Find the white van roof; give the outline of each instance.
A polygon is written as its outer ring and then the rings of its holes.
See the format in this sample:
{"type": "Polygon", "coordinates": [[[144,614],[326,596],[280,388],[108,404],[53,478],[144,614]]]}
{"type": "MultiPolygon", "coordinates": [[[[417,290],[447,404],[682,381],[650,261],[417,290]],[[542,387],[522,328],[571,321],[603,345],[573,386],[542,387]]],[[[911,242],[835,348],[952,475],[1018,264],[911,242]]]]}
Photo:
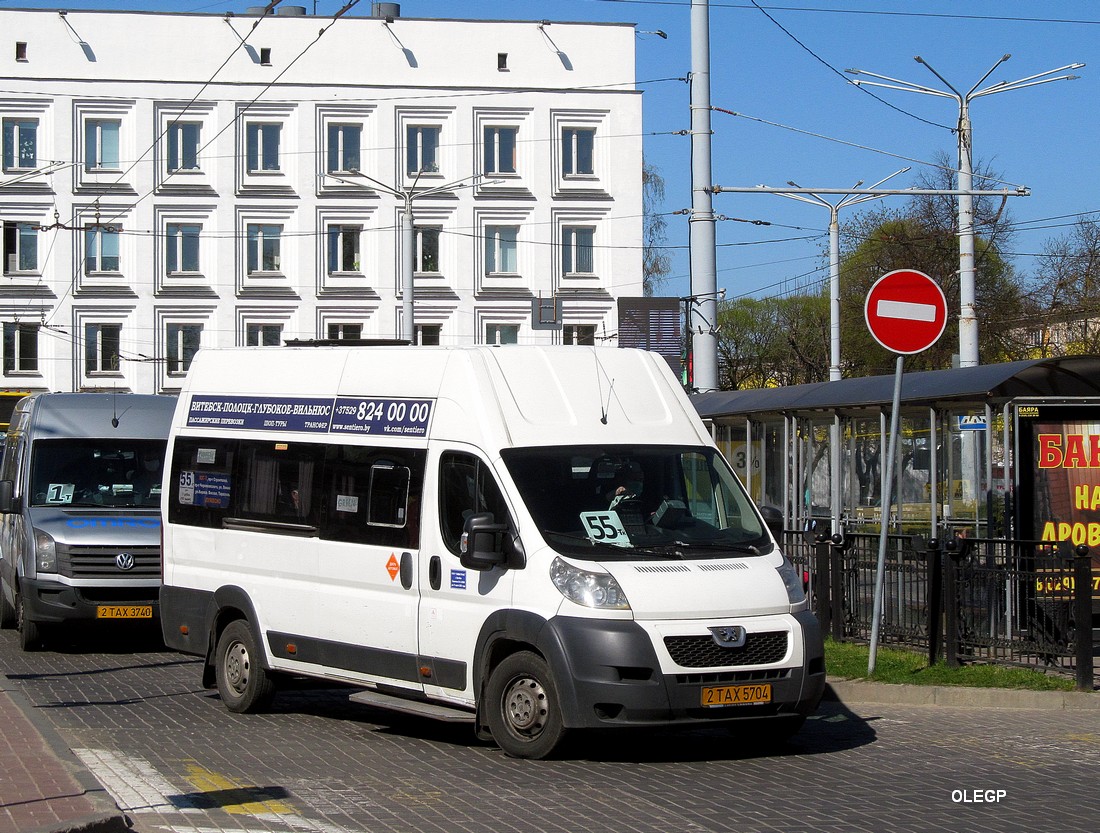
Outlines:
{"type": "Polygon", "coordinates": [[[488,448],[601,443],[710,444],[709,436],[663,357],[642,350],[570,346],[364,347],[306,347],[201,349],[194,358],[182,394],[184,419],[191,396],[374,399],[432,399],[431,438],[470,442],[488,448]]]}

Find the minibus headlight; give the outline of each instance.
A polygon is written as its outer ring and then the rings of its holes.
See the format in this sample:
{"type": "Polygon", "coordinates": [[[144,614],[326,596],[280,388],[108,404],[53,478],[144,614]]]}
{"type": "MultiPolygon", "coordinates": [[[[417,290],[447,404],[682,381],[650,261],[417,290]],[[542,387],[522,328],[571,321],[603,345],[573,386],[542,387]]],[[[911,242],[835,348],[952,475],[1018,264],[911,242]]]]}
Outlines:
{"type": "Polygon", "coordinates": [[[800,574],[789,560],[784,556],[781,564],[776,568],[784,584],[789,600],[792,605],[797,605],[806,601],[806,596],[804,591],[800,574]]]}
{"type": "Polygon", "coordinates": [[[56,550],[54,539],[46,532],[35,530],[35,559],[38,572],[51,573],[56,572],[57,568],[56,550]]]}
{"type": "Polygon", "coordinates": [[[629,602],[614,577],[606,573],[597,573],[584,570],[569,564],[560,558],[555,558],[550,568],[550,575],[553,583],[566,599],[589,608],[630,610],[629,602]]]}

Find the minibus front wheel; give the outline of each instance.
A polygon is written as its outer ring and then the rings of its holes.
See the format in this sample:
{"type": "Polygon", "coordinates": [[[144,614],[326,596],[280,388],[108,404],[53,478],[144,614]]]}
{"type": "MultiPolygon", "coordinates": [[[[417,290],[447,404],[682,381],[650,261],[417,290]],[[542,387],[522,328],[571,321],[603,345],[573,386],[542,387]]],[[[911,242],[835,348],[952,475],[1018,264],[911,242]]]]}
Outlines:
{"type": "Polygon", "coordinates": [[[38,623],[30,619],[30,616],[23,592],[19,591],[16,595],[15,607],[16,611],[16,625],[19,635],[20,647],[25,652],[31,652],[39,650],[42,646],[42,633],[38,623]]]}
{"type": "Polygon", "coordinates": [[[275,693],[275,686],[270,676],[262,666],[261,655],[251,629],[246,621],[238,619],[227,624],[218,641],[215,662],[215,670],[218,692],[225,706],[233,713],[250,713],[264,710],[270,703],[275,693]]]}
{"type": "Polygon", "coordinates": [[[508,756],[520,758],[541,759],[550,755],[564,737],[567,731],[563,724],[559,695],[549,667],[543,658],[529,651],[521,651],[507,657],[491,672],[486,690],[487,705],[486,718],[493,738],[508,756]]]}

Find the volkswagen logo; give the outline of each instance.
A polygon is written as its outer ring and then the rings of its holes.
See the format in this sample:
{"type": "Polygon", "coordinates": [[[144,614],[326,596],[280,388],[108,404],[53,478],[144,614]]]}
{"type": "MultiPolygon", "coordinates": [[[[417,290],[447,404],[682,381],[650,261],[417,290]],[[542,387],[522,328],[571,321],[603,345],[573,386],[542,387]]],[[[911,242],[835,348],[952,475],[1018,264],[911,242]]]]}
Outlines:
{"type": "Polygon", "coordinates": [[[733,626],[718,626],[708,628],[715,643],[724,648],[739,648],[745,645],[747,634],[744,627],[735,625],[733,626]]]}
{"type": "Polygon", "coordinates": [[[127,571],[132,569],[135,565],[135,559],[133,555],[129,553],[120,553],[115,560],[116,565],[120,570],[127,571]]]}

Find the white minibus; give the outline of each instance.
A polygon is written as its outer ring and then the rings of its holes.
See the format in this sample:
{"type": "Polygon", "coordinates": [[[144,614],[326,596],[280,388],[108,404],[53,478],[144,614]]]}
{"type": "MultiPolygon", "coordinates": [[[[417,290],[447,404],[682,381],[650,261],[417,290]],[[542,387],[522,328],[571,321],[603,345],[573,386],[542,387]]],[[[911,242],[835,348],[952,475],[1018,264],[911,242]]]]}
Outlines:
{"type": "Polygon", "coordinates": [[[616,727],[728,725],[750,736],[787,737],[816,709],[825,685],[822,637],[796,573],[662,358],[641,350],[583,347],[314,347],[203,349],[195,357],[177,403],[164,482],[162,629],[167,646],[205,658],[204,680],[235,713],[268,706],[281,676],[305,675],[357,686],[356,701],[446,720],[465,721],[513,757],[543,758],[572,730],[616,727]]]}

